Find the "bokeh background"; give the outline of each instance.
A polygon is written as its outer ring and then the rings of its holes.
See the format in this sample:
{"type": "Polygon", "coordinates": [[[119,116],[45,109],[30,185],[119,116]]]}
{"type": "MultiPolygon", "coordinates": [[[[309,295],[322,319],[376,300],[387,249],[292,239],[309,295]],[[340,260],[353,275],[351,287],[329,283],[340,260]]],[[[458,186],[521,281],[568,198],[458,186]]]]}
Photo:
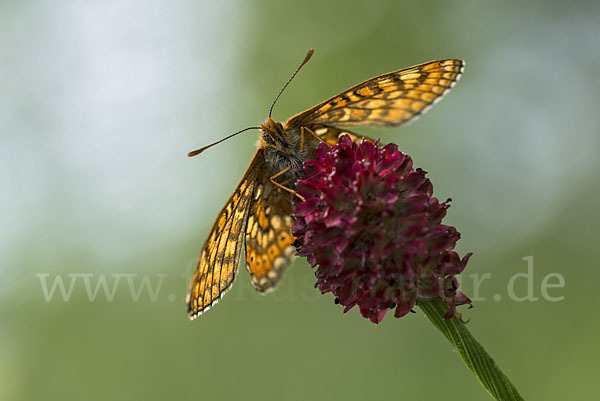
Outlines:
{"type": "MultiPolygon", "coordinates": [[[[528,400],[594,399],[597,393],[599,323],[596,304],[600,279],[598,242],[600,58],[600,7],[598,2],[555,2],[253,1],[0,1],[0,175],[1,179],[0,306],[0,399],[5,400],[244,400],[486,399],[487,395],[450,346],[420,312],[373,325],[354,310],[345,315],[329,295],[321,296],[313,287],[314,275],[306,261],[298,259],[274,294],[258,296],[243,269],[233,289],[216,308],[192,323],[187,319],[183,299],[194,262],[212,222],[249,163],[257,135],[250,132],[222,144],[191,160],[185,153],[266,118],[270,102],[311,46],[316,53],[278,102],[273,116],[280,121],[358,82],[382,73],[439,58],[465,58],[466,74],[450,94],[419,121],[400,128],[360,131],[399,144],[430,176],[438,198],[455,200],[445,221],[462,231],[459,253],[474,252],[462,282],[465,292],[477,295],[474,309],[465,311],[471,329],[528,400]],[[508,289],[511,276],[528,271],[527,257],[533,257],[532,294],[538,301],[511,299],[508,289]],[[564,277],[564,287],[547,290],[556,302],[545,300],[540,289],[545,276],[554,272],[564,277]],[[86,276],[92,289],[103,277],[114,292],[110,298],[101,290],[92,302],[85,289],[86,276]],[[44,295],[43,282],[50,288],[58,276],[72,292],[65,300],[57,286],[51,298],[44,295]],[[155,293],[138,288],[146,279],[155,293]],[[477,290],[472,282],[489,274],[477,290]]],[[[513,291],[523,298],[529,289],[526,278],[518,278],[513,291]]]]}

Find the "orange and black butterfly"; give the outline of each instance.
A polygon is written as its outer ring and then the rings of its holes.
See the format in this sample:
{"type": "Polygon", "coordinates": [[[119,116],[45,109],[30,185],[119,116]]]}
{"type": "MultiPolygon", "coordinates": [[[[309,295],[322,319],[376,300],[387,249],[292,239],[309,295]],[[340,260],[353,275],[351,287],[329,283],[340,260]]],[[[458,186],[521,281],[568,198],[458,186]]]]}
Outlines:
{"type": "MultiPolygon", "coordinates": [[[[258,148],[243,178],[214,223],[201,251],[186,299],[188,313],[192,320],[212,307],[232,285],[237,275],[242,249],[245,244],[246,266],[253,284],[260,293],[274,288],[295,252],[291,230],[291,218],[294,184],[303,174],[303,162],[314,157],[314,152],[320,141],[335,144],[341,135],[349,134],[354,142],[366,137],[337,127],[372,125],[377,126],[394,126],[410,121],[424,112],[447,92],[459,78],[465,63],[457,58],[430,62],[371,78],[281,123],[271,119],[272,104],[267,122],[260,125],[258,148]]],[[[312,49],[276,97],[275,102],[292,79],[313,54],[312,49]]],[[[196,155],[211,145],[189,154],[196,155]]]]}

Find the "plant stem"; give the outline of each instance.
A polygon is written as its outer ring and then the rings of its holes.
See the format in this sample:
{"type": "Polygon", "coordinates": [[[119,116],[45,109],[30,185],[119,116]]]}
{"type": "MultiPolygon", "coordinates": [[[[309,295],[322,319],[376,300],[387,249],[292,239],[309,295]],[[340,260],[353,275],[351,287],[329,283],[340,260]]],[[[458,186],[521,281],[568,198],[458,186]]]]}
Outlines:
{"type": "Polygon", "coordinates": [[[494,399],[502,401],[523,400],[521,396],[505,374],[500,369],[492,358],[472,335],[462,322],[454,316],[448,320],[444,320],[443,316],[449,309],[447,304],[440,298],[432,299],[419,299],[418,305],[429,319],[457,350],[468,367],[477,377],[482,385],[490,394],[494,399]]]}

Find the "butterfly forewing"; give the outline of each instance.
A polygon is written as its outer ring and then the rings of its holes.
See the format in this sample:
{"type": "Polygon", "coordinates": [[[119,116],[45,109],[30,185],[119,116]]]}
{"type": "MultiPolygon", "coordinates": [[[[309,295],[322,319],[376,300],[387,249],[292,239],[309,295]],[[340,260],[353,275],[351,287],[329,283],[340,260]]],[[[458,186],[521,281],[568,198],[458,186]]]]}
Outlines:
{"type": "Polygon", "coordinates": [[[247,219],[257,179],[264,164],[264,154],[260,149],[255,155],[247,171],[235,191],[219,214],[211,229],[198,259],[198,263],[191,281],[186,300],[189,315],[193,319],[212,307],[232,285],[237,274],[242,248],[247,219]]]}
{"type": "Polygon", "coordinates": [[[251,278],[252,283],[259,292],[265,292],[274,288],[280,279],[283,272],[290,263],[295,250],[291,243],[295,240],[291,233],[291,222],[292,202],[290,193],[281,191],[270,182],[270,174],[264,173],[256,186],[250,208],[246,231],[246,266],[251,278]]]}
{"type": "Polygon", "coordinates": [[[364,125],[385,126],[398,125],[408,121],[423,113],[432,104],[443,96],[459,78],[463,70],[464,62],[456,59],[448,59],[431,62],[385,74],[365,81],[291,118],[287,122],[287,126],[292,127],[319,125],[359,126],[364,125]]]}

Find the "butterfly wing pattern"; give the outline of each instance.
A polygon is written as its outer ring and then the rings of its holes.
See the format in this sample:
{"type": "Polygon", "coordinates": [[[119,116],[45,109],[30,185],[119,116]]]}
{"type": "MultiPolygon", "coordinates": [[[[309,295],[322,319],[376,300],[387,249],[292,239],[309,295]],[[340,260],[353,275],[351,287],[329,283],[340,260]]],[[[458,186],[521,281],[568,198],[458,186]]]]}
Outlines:
{"type": "Polygon", "coordinates": [[[424,112],[434,103],[443,97],[459,78],[464,68],[463,60],[449,59],[429,62],[375,77],[361,83],[289,119],[286,124],[291,128],[304,126],[319,125],[361,126],[365,125],[380,126],[392,126],[404,123],[418,116],[424,112]]]}
{"type": "Polygon", "coordinates": [[[254,286],[261,293],[272,290],[279,281],[284,270],[291,262],[295,248],[291,245],[295,238],[291,235],[291,223],[292,202],[290,193],[280,191],[269,181],[270,175],[268,171],[264,171],[265,161],[264,150],[258,149],[246,173],[214,223],[198,259],[197,266],[192,279],[186,300],[189,315],[193,319],[207,311],[222,298],[226,291],[230,289],[237,275],[243,242],[241,238],[245,238],[246,250],[246,266],[254,286]]]}
{"type": "Polygon", "coordinates": [[[292,220],[291,216],[292,208],[292,199],[289,193],[280,191],[271,183],[267,174],[263,174],[264,179],[260,180],[255,189],[253,198],[251,202],[246,231],[246,266],[253,284],[258,291],[262,293],[272,290],[280,279],[283,272],[290,263],[295,251],[292,243],[295,239],[292,235],[291,230],[292,220]]]}
{"type": "Polygon", "coordinates": [[[354,143],[359,143],[363,138],[371,142],[376,142],[372,139],[367,136],[355,133],[348,130],[334,127],[322,127],[316,128],[315,126],[314,130],[315,134],[323,141],[329,145],[332,146],[338,143],[340,137],[344,135],[348,135],[354,143]]]}
{"type": "MultiPolygon", "coordinates": [[[[190,318],[194,319],[212,307],[232,285],[237,275],[243,244],[246,249],[246,266],[254,286],[261,293],[269,291],[275,286],[294,255],[293,238],[291,231],[292,194],[277,187],[271,180],[279,171],[273,171],[273,163],[268,163],[268,146],[263,139],[248,169],[235,191],[219,214],[210,231],[199,257],[186,300],[190,318]]],[[[322,141],[332,145],[338,142],[340,136],[348,134],[355,143],[364,138],[372,142],[370,138],[335,126],[395,126],[415,119],[444,96],[460,77],[464,67],[464,61],[455,59],[448,59],[429,62],[371,78],[311,108],[292,117],[277,127],[288,135],[297,135],[304,127],[312,132],[322,141]]],[[[292,148],[282,149],[283,153],[294,157],[292,148]]],[[[310,58],[311,51],[301,66],[310,58]]],[[[269,127],[261,124],[263,131],[269,127]]]]}
{"type": "Polygon", "coordinates": [[[190,287],[186,299],[187,309],[192,320],[211,308],[224,294],[232,285],[237,274],[242,248],[247,219],[258,176],[264,163],[264,153],[258,149],[247,171],[215,221],[199,256],[196,269],[190,283],[190,287]]]}

